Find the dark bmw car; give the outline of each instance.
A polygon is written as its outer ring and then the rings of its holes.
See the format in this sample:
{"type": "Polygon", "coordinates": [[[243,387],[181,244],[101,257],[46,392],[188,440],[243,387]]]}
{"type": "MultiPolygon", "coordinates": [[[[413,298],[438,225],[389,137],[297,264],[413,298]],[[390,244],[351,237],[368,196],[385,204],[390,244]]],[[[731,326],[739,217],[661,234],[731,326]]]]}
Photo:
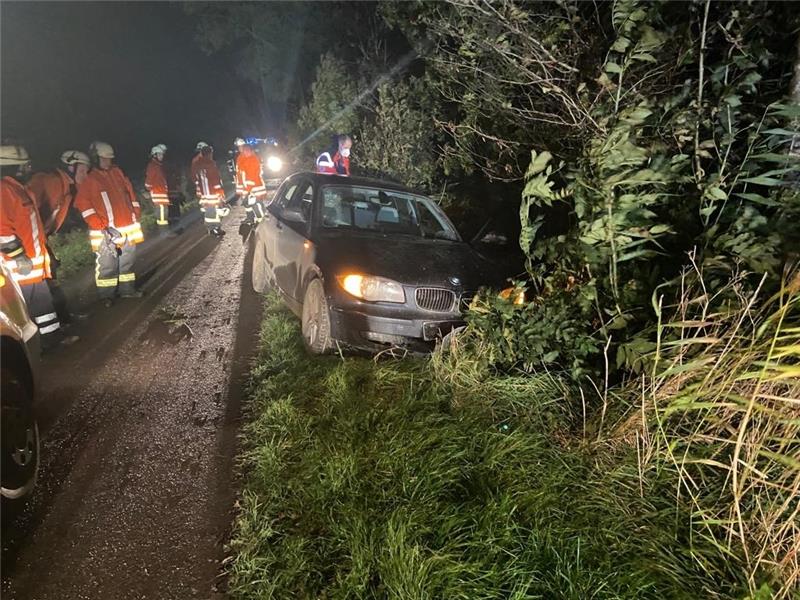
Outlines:
{"type": "Polygon", "coordinates": [[[383,181],[313,173],[298,173],[283,181],[266,216],[256,230],[252,277],[254,289],[261,293],[272,287],[279,291],[290,308],[302,318],[303,337],[310,353],[324,353],[339,344],[374,350],[396,345],[415,349],[430,348],[437,338],[463,323],[461,313],[479,287],[503,283],[496,266],[463,241],[448,218],[432,200],[405,187],[383,181]]]}

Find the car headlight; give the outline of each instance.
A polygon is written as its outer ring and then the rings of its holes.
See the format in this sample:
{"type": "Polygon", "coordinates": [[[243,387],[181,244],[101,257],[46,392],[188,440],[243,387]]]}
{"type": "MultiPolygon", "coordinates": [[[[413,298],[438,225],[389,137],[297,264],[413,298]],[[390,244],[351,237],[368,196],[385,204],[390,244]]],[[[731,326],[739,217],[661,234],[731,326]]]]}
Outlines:
{"type": "Polygon", "coordinates": [[[283,167],[283,162],[280,157],[274,156],[269,156],[267,160],[267,167],[271,172],[276,172],[280,171],[283,167]]]}
{"type": "Polygon", "coordinates": [[[381,277],[356,274],[349,274],[339,278],[339,282],[343,289],[352,295],[360,299],[372,302],[384,302],[405,303],[405,293],[401,284],[392,280],[381,277]]]}

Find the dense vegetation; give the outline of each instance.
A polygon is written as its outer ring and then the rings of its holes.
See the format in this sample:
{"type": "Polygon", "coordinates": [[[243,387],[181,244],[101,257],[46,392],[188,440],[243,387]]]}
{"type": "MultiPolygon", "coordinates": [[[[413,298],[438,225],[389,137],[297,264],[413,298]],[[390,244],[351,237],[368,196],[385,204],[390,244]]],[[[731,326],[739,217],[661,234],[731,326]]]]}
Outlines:
{"type": "MultiPolygon", "coordinates": [[[[558,2],[534,4],[455,0],[378,4],[335,4],[323,17],[338,25],[352,15],[359,41],[335,31],[315,47],[316,71],[303,66],[292,134],[298,156],[309,162],[333,132],[347,130],[355,136],[354,162],[362,171],[390,175],[425,189],[466,221],[515,194],[526,267],[514,283],[521,306],[488,290],[472,303],[468,328],[453,351],[431,365],[408,367],[437,400],[418,408],[432,435],[459,436],[436,411],[456,401],[434,383],[443,378],[455,387],[467,437],[482,428],[486,393],[505,411],[504,381],[522,386],[513,409],[549,423],[543,432],[519,429],[520,444],[548,444],[542,455],[523,447],[505,456],[519,470],[492,490],[508,486],[527,533],[548,536],[555,548],[610,526],[611,504],[627,515],[614,526],[639,533],[631,548],[607,542],[626,567],[606,569],[597,594],[737,597],[747,594],[789,596],[800,587],[800,324],[798,123],[800,119],[800,14],[791,3],[558,2]],[[576,530],[525,520],[529,495],[539,490],[575,500],[576,530]],[[641,572],[623,557],[639,551],[657,572],[627,582],[621,575],[641,572]],[[581,481],[556,483],[529,479],[553,470],[581,481]],[[543,380],[559,382],[557,398],[537,386],[543,380]],[[637,525],[664,514],[673,527],[637,525]],[[598,524],[578,516],[596,505],[598,524]],[[498,386],[485,393],[465,392],[473,385],[498,386]]],[[[460,553],[443,543],[438,521],[424,517],[416,526],[415,556],[468,569],[475,547],[460,553]]],[[[318,408],[297,397],[293,408],[304,411],[306,444],[324,444],[326,426],[349,436],[334,420],[318,421],[338,391],[322,389],[318,408]]],[[[485,488],[465,488],[457,530],[470,544],[491,543],[491,534],[472,522],[471,503],[486,500],[485,488]]],[[[522,588],[492,587],[497,568],[514,580],[517,563],[495,563],[487,548],[482,593],[510,596],[522,588]]],[[[268,399],[286,401],[291,390],[264,381],[254,411],[256,423],[269,418],[268,399]]],[[[384,580],[388,572],[373,566],[361,595],[399,593],[384,580]]],[[[419,593],[471,596],[458,577],[432,583],[419,593]]],[[[560,587],[527,587],[521,593],[585,597],[567,576],[560,587]]],[[[340,574],[299,562],[292,568],[317,573],[309,590],[327,589],[340,574]]],[[[403,366],[381,366],[363,377],[402,373],[409,381],[390,380],[399,396],[412,377],[403,366]]],[[[390,489],[415,481],[410,474],[388,484],[375,471],[361,472],[390,489]]],[[[344,550],[335,544],[312,549],[334,564],[344,550]]],[[[370,422],[389,410],[384,402],[356,414],[370,422]]],[[[381,537],[369,538],[376,556],[392,547],[381,537]]],[[[241,36],[249,53],[260,30],[256,27],[241,36]]],[[[236,568],[256,556],[241,546],[236,568]]],[[[280,502],[242,519],[265,518],[280,502]]],[[[276,439],[251,432],[265,449],[276,439]]],[[[517,521],[495,517],[518,534],[517,521]]],[[[274,576],[284,565],[271,562],[265,569],[274,576]]],[[[222,12],[234,19],[240,9],[233,4],[222,12]]],[[[544,570],[554,568],[547,557],[536,556],[544,570]]],[[[393,455],[388,441],[375,456],[393,455]]],[[[328,370],[301,360],[299,368],[328,370]]],[[[369,370],[346,362],[339,369],[369,370]]],[[[367,405],[381,401],[365,393],[367,405]]]]}

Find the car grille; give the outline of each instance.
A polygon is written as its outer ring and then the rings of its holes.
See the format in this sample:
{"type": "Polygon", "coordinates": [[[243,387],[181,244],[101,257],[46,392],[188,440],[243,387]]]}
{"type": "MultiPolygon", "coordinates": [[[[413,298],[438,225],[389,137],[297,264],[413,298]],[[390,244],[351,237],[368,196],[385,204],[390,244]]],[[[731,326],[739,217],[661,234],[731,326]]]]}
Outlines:
{"type": "Polygon", "coordinates": [[[439,288],[425,288],[416,288],[415,297],[416,303],[419,308],[430,311],[439,312],[450,312],[453,308],[456,297],[454,292],[450,290],[439,288]]]}

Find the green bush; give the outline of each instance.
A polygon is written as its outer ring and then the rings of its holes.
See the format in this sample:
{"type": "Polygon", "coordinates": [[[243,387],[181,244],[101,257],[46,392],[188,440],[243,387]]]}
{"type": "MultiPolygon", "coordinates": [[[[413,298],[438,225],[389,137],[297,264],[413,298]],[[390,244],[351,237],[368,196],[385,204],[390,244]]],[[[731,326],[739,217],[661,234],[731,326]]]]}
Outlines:
{"type": "Polygon", "coordinates": [[[94,264],[95,256],[91,249],[87,230],[83,228],[77,228],[68,232],[52,234],[48,239],[49,245],[60,262],[58,269],[58,277],[62,280],[68,279],[94,264]]]}

